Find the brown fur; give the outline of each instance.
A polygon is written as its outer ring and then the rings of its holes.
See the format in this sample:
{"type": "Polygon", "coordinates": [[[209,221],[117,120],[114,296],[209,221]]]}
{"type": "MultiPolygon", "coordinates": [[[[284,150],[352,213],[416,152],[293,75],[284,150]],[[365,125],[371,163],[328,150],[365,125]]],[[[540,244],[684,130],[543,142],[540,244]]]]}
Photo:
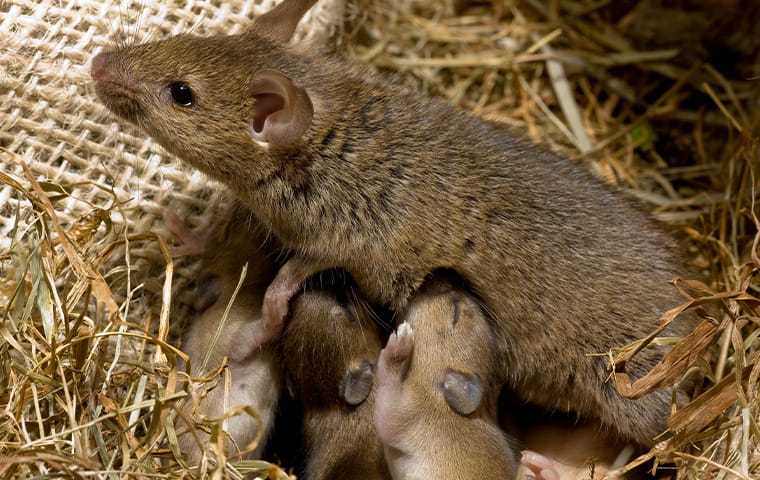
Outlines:
{"type": "Polygon", "coordinates": [[[423,288],[411,301],[398,332],[393,334],[381,354],[378,366],[377,399],[375,422],[384,446],[386,459],[395,480],[450,479],[501,480],[514,477],[516,470],[516,451],[511,440],[499,428],[496,407],[500,388],[498,372],[494,370],[497,353],[490,328],[478,304],[465,293],[443,281],[436,280],[423,288]],[[472,412],[462,416],[446,399],[444,383],[450,371],[476,379],[483,398],[472,412]]]}
{"type": "MultiPolygon", "coordinates": [[[[270,346],[261,346],[254,340],[255,334],[253,327],[259,322],[264,293],[275,272],[276,264],[273,257],[277,249],[271,240],[266,240],[264,232],[250,217],[248,210],[236,204],[214,230],[199,237],[180,239],[186,242],[183,246],[201,252],[204,272],[195,288],[196,303],[200,310],[196,318],[192,320],[184,337],[182,347],[190,357],[193,376],[205,376],[221,367],[224,357],[228,357],[231,380],[228,409],[245,404],[256,409],[262,420],[263,431],[259,445],[248,457],[257,457],[261,454],[274,420],[274,414],[282,384],[282,372],[275,350],[270,346]],[[210,353],[205,369],[200,371],[225,310],[238,283],[243,266],[248,261],[248,268],[246,278],[228,314],[226,325],[210,353]],[[201,242],[195,246],[186,243],[201,242]]],[[[226,429],[229,435],[226,439],[225,454],[231,455],[245,448],[257,437],[257,424],[253,417],[243,413],[226,420],[226,429]]],[[[189,402],[184,407],[185,415],[200,414],[210,418],[219,417],[225,413],[224,396],[224,382],[220,380],[201,400],[195,412],[189,402]]],[[[199,431],[199,442],[190,434],[180,435],[179,440],[180,450],[194,465],[201,460],[201,445],[205,446],[208,436],[199,431]]],[[[185,421],[177,419],[181,430],[185,421]]],[[[176,231],[184,226],[174,225],[176,231]]],[[[189,235],[178,232],[180,237],[189,235]]]]}
{"type": "Polygon", "coordinates": [[[390,479],[372,421],[375,394],[371,390],[364,401],[354,406],[348,404],[340,392],[350,370],[360,369],[363,364],[370,363],[373,370],[381,347],[381,341],[376,327],[369,317],[367,308],[353,300],[347,305],[340,304],[334,294],[324,291],[307,291],[294,299],[292,314],[282,338],[281,345],[284,365],[295,392],[303,407],[305,440],[307,457],[305,479],[320,480],[390,479]]]}
{"type": "MultiPolygon", "coordinates": [[[[670,392],[662,390],[635,401],[622,398],[610,382],[605,356],[595,356],[652,332],[661,313],[679,302],[668,282],[684,270],[672,239],[647,215],[621,195],[610,190],[581,166],[522,140],[440,100],[429,99],[323,53],[279,44],[248,34],[203,38],[187,35],[119,50],[95,59],[93,69],[99,95],[114,112],[138,124],[168,149],[194,166],[230,186],[287,248],[301,253],[321,267],[341,267],[350,272],[367,298],[401,310],[431,271],[441,267],[456,270],[490,309],[499,346],[501,371],[514,390],[547,408],[572,410],[589,417],[596,417],[628,437],[648,445],[665,428],[670,392]],[[255,109],[249,86],[262,68],[280,72],[309,94],[314,116],[300,141],[287,147],[264,146],[252,140],[250,122],[255,109]],[[192,86],[198,102],[187,109],[173,105],[166,89],[167,82],[180,79],[192,86]]],[[[656,363],[663,351],[651,348],[641,354],[631,373],[637,377],[656,363]]],[[[678,334],[685,329],[674,327],[666,334],[678,334]]]]}

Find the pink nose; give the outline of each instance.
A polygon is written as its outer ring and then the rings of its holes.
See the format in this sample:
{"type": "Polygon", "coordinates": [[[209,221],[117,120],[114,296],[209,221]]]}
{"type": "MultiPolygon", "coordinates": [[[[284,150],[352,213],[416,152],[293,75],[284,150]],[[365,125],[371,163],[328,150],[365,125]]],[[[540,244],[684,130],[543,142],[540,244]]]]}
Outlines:
{"type": "Polygon", "coordinates": [[[113,55],[107,52],[101,52],[92,60],[91,69],[91,77],[97,81],[107,81],[111,79],[110,67],[112,62],[113,55]]]}

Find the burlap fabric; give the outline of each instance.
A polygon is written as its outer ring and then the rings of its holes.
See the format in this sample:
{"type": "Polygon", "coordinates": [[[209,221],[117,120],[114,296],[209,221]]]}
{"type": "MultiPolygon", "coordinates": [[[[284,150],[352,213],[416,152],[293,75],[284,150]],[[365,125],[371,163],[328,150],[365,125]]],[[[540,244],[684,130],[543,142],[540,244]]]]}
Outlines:
{"type": "MultiPolygon", "coordinates": [[[[281,0],[0,0],[0,148],[0,170],[22,177],[21,161],[26,162],[36,175],[68,187],[71,196],[60,203],[63,221],[70,221],[89,211],[93,205],[104,206],[111,202],[111,189],[125,206],[123,216],[114,211],[112,220],[117,223],[129,222],[131,231],[161,230],[161,206],[169,206],[192,224],[202,223],[219,202],[219,189],[201,174],[183,166],[142,133],[110,116],[97,99],[89,75],[89,63],[97,52],[120,41],[140,42],[189,31],[202,35],[239,32],[258,14],[268,10],[281,0]]],[[[323,0],[302,20],[296,40],[323,42],[342,17],[342,0],[323,0]]],[[[0,250],[8,247],[14,222],[17,201],[9,187],[0,184],[0,250]]]]}

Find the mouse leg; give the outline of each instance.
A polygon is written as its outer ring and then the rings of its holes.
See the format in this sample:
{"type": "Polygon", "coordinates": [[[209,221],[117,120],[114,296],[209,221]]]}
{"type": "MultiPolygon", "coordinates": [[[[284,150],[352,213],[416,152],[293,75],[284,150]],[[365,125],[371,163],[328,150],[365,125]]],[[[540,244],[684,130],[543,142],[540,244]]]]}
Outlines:
{"type": "MultiPolygon", "coordinates": [[[[607,365],[600,362],[596,364],[596,381],[598,386],[588,395],[595,400],[590,411],[584,413],[592,418],[597,417],[607,426],[624,438],[648,447],[654,444],[657,437],[667,429],[667,420],[670,414],[671,397],[673,393],[672,388],[662,388],[636,399],[627,398],[620,394],[612,381],[608,381],[607,365]]],[[[659,359],[655,357],[647,360],[648,365],[654,366],[659,359]]],[[[637,376],[643,375],[643,371],[633,373],[637,376]]],[[[642,357],[647,354],[650,352],[641,352],[642,357]]]]}
{"type": "MultiPolygon", "coordinates": [[[[571,361],[573,374],[568,376],[563,365],[549,366],[551,359],[547,359],[546,370],[554,373],[527,376],[520,382],[511,386],[515,392],[529,392],[525,399],[548,410],[555,410],[578,413],[581,418],[600,420],[604,426],[625,440],[644,446],[653,446],[657,437],[666,430],[670,411],[672,388],[662,388],[636,399],[626,398],[620,394],[610,377],[606,358],[588,357],[571,361]]],[[[640,369],[631,373],[637,378],[653,367],[660,358],[654,356],[640,369]]],[[[639,354],[644,356],[650,352],[644,351],[639,354]]]]}
{"type": "Polygon", "coordinates": [[[266,291],[262,307],[262,324],[259,337],[260,341],[265,342],[277,336],[282,332],[289,309],[290,300],[299,292],[305,280],[312,275],[329,267],[324,267],[303,257],[293,257],[281,267],[275,278],[266,291]]]}
{"type": "Polygon", "coordinates": [[[400,435],[407,423],[403,416],[403,379],[409,367],[414,345],[414,333],[410,323],[404,322],[398,327],[397,331],[391,334],[386,346],[380,353],[377,369],[377,386],[375,406],[375,425],[379,436],[384,443],[393,444],[400,435]]]}
{"type": "Polygon", "coordinates": [[[556,469],[555,464],[548,458],[536,452],[525,450],[522,453],[521,462],[521,466],[525,467],[526,472],[521,478],[528,480],[560,480],[560,476],[556,469]]]}

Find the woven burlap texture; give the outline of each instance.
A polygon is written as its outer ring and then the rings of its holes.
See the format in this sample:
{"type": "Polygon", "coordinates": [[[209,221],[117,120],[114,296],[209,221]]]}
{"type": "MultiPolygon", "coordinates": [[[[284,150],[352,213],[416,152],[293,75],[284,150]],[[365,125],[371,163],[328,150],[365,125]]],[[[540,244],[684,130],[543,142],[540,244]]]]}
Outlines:
{"type": "MultiPolygon", "coordinates": [[[[183,166],[142,133],[109,115],[96,97],[89,75],[89,64],[95,53],[115,45],[117,41],[140,42],[186,32],[204,35],[239,32],[251,23],[251,19],[276,5],[280,0],[63,0],[0,0],[0,148],[0,170],[23,178],[22,162],[26,162],[36,176],[65,185],[71,195],[60,204],[64,222],[80,217],[94,206],[109,205],[112,190],[125,205],[126,219],[114,210],[111,219],[117,223],[128,222],[133,231],[162,230],[161,207],[169,206],[191,224],[203,224],[223,198],[220,188],[199,173],[183,166]]],[[[342,0],[323,0],[302,20],[295,41],[323,42],[342,19],[342,0]]],[[[15,197],[9,187],[0,184],[0,249],[8,247],[16,211],[15,197]]]]}

